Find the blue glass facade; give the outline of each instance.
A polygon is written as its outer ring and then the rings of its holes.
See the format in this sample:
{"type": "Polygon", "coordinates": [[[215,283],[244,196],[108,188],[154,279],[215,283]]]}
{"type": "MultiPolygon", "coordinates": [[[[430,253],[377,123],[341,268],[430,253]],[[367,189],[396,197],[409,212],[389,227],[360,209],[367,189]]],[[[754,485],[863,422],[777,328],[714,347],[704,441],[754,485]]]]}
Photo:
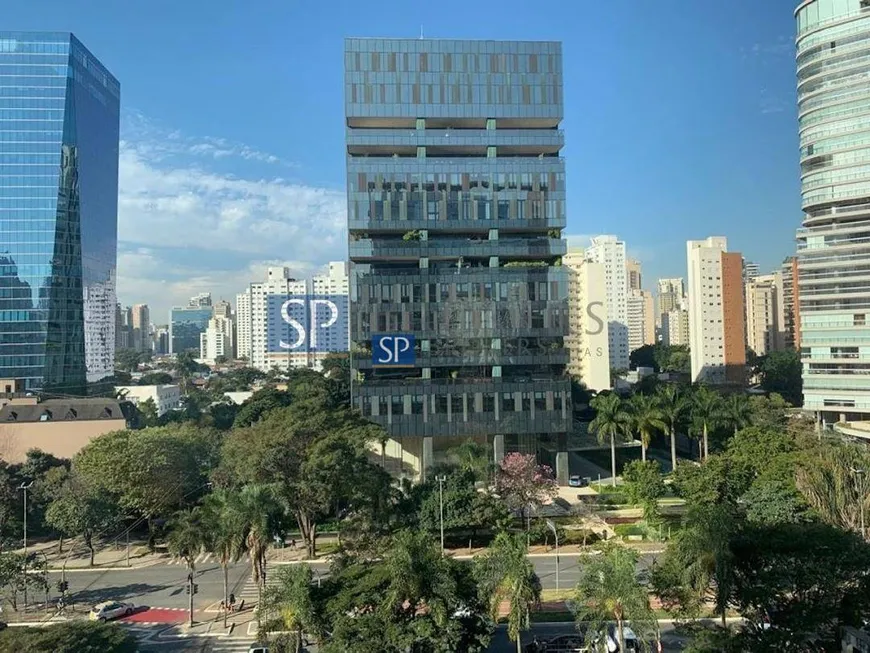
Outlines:
{"type": "Polygon", "coordinates": [[[170,309],[169,338],[170,349],[168,353],[175,354],[194,349],[198,358],[200,350],[200,335],[206,331],[209,320],[214,316],[213,307],[196,307],[176,308],[170,309]]]}
{"type": "Polygon", "coordinates": [[[72,34],[0,32],[0,378],[17,380],[27,389],[41,388],[71,395],[86,391],[86,384],[112,376],[114,364],[114,314],[116,286],[119,119],[120,84],[72,34]]]}
{"type": "Polygon", "coordinates": [[[386,426],[395,441],[422,438],[422,467],[442,439],[486,438],[496,447],[538,453],[563,450],[570,419],[570,395],[563,339],[568,332],[567,277],[560,265],[567,248],[560,234],[565,225],[565,165],[559,154],[565,139],[559,127],[562,117],[562,59],[560,43],[438,40],[347,39],[345,46],[345,88],[349,245],[351,263],[351,336],[357,380],[353,401],[365,416],[386,426]],[[413,369],[390,370],[371,367],[371,338],[390,333],[414,335],[416,349],[413,369]]]}

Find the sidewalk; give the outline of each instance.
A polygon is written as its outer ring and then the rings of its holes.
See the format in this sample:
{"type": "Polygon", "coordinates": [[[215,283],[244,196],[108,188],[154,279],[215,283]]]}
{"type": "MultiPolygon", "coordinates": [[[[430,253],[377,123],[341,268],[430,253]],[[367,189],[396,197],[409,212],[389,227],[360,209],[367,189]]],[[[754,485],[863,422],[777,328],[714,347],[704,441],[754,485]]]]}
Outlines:
{"type": "MultiPolygon", "coordinates": [[[[30,544],[27,550],[29,554],[34,553],[43,558],[47,565],[48,571],[59,571],[65,567],[66,571],[111,570],[121,570],[147,567],[167,561],[171,558],[165,553],[151,553],[144,542],[130,542],[129,563],[125,544],[97,546],[94,558],[94,566],[90,566],[90,554],[86,547],[78,540],[65,540],[62,553],[58,553],[58,541],[52,541],[30,544]]],[[[23,554],[23,549],[19,548],[15,552],[23,554]]]]}

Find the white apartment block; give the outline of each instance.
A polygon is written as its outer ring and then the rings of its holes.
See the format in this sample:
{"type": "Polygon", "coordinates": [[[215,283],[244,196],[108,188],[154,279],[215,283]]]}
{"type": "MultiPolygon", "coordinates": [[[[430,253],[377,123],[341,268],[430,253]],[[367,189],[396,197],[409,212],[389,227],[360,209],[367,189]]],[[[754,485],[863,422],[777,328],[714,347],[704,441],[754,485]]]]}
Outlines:
{"type": "Polygon", "coordinates": [[[628,277],[626,263],[626,244],[613,235],[603,235],[592,238],[592,245],[586,249],[586,258],[591,261],[602,264],[604,271],[606,298],[610,363],[613,368],[627,370],[629,366],[628,289],[628,277]]]}
{"type": "Polygon", "coordinates": [[[747,338],[747,346],[760,356],[785,349],[785,315],[782,294],[783,281],[781,271],[766,275],[757,275],[747,281],[745,287],[747,338]]]}
{"type": "Polygon", "coordinates": [[[231,318],[217,316],[210,319],[206,330],[200,336],[200,359],[209,364],[213,364],[218,357],[234,358],[234,353],[232,349],[233,337],[233,322],[231,318]]]}
{"type": "MultiPolygon", "coordinates": [[[[271,267],[267,269],[266,281],[251,283],[247,292],[237,295],[237,330],[238,356],[246,356],[252,367],[266,371],[276,367],[280,369],[307,367],[319,370],[326,352],[292,351],[270,352],[268,346],[268,304],[270,295],[340,295],[347,296],[349,287],[346,262],[329,262],[327,274],[316,276],[309,280],[292,278],[288,267],[271,267]]],[[[342,342],[333,343],[319,343],[321,347],[333,345],[347,350],[347,333],[342,342]]]]}
{"type": "Polygon", "coordinates": [[[591,390],[600,391],[611,388],[606,302],[607,296],[603,264],[586,260],[584,250],[570,250],[563,258],[563,265],[569,271],[569,336],[564,340],[569,353],[568,372],[577,378],[591,390]]]}
{"type": "Polygon", "coordinates": [[[722,383],[739,383],[743,381],[745,370],[745,346],[743,295],[743,267],[741,254],[727,252],[727,240],[723,237],[709,237],[704,241],[687,241],[689,331],[692,378],[693,382],[722,383]]]}
{"type": "Polygon", "coordinates": [[[181,407],[181,395],[179,386],[175,385],[135,385],[131,386],[116,386],[115,392],[124,392],[125,399],[137,406],[148,399],[152,399],[157,407],[157,415],[161,416],[168,411],[177,409],[181,407]]]}

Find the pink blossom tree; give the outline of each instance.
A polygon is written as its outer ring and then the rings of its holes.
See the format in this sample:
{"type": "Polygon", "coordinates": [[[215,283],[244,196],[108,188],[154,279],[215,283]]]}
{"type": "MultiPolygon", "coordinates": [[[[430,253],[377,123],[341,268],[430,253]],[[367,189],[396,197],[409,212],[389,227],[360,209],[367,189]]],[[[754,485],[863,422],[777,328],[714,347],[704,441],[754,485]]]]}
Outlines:
{"type": "Polygon", "coordinates": [[[525,521],[526,511],[530,507],[539,507],[546,501],[555,497],[558,492],[558,487],[550,467],[538,464],[534,455],[528,455],[515,452],[506,455],[500,464],[497,476],[497,492],[511,509],[519,510],[521,516],[525,521]]]}

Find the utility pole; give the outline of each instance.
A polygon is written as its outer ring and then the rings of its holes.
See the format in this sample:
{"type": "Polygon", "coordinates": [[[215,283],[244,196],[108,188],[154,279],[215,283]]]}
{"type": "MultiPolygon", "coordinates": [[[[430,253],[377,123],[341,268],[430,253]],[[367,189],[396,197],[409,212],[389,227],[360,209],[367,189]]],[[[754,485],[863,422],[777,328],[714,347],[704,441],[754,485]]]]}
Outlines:
{"type": "Polygon", "coordinates": [[[556,581],[556,591],[558,592],[560,588],[559,575],[560,560],[559,553],[559,541],[558,534],[555,523],[550,519],[546,520],[546,524],[551,531],[554,535],[555,539],[556,555],[556,573],[555,577],[556,581]]]}
{"type": "Polygon", "coordinates": [[[129,532],[130,530],[129,527],[126,531],[126,566],[130,568],[130,549],[129,532]]]}
{"type": "Polygon", "coordinates": [[[439,503],[440,525],[440,534],[441,552],[443,556],[445,552],[444,522],[443,507],[443,484],[446,479],[446,475],[439,475],[435,477],[439,484],[439,503]]]}
{"type": "Polygon", "coordinates": [[[27,612],[27,491],[33,484],[33,480],[27,484],[22,483],[17,489],[23,491],[23,544],[24,554],[23,571],[24,575],[23,580],[23,599],[24,611],[27,612]]]}

